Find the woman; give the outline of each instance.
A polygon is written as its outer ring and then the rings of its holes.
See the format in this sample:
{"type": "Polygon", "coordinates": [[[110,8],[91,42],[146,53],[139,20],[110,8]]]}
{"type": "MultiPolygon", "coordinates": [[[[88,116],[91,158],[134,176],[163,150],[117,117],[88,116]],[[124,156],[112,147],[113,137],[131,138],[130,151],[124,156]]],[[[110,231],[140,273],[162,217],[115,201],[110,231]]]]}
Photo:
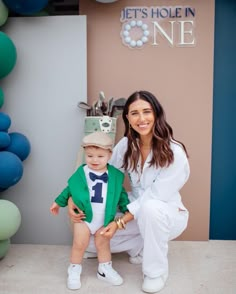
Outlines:
{"type": "MultiPolygon", "coordinates": [[[[119,231],[115,234],[118,227],[116,222],[111,223],[105,230],[108,238],[112,237],[111,244],[111,251],[116,252],[127,251],[130,255],[130,262],[135,263],[142,262],[142,269],[144,276],[142,287],[143,292],[154,293],[160,291],[165,285],[168,275],[168,241],[176,238],[184,231],[187,226],[188,220],[188,212],[182,202],[181,197],[179,192],[188,179],[190,174],[187,151],[184,144],[174,139],[172,129],[166,121],[164,110],[159,102],[153,94],[147,91],[139,91],[134,93],[128,98],[123,111],[123,118],[125,126],[125,132],[124,136],[114,148],[112,157],[110,163],[121,170],[128,173],[132,190],[129,194],[129,198],[131,202],[128,206],[130,214],[134,216],[134,220],[130,221],[132,218],[125,219],[125,222],[129,222],[126,230],[119,231]]],[[[74,214],[73,210],[76,206],[69,200],[69,213],[73,221],[80,221],[80,218],[74,214]]],[[[88,251],[94,251],[94,245],[90,244],[88,251]]]]}

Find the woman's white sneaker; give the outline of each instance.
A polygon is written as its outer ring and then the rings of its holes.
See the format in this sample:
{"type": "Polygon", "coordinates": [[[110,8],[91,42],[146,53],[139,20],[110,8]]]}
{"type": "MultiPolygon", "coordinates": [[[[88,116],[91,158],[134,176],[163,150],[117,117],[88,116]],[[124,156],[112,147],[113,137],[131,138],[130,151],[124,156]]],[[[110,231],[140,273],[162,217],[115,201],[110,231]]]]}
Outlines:
{"type": "Polygon", "coordinates": [[[114,270],[112,266],[112,262],[108,262],[106,263],[99,263],[97,274],[97,278],[100,280],[105,281],[112,284],[117,286],[122,284],[123,282],[123,280],[121,276],[114,270]]]}
{"type": "Polygon", "coordinates": [[[67,285],[68,289],[73,290],[75,290],[80,289],[81,285],[80,277],[82,270],[82,266],[79,264],[70,264],[70,266],[68,268],[68,272],[67,285]]]}
{"type": "Polygon", "coordinates": [[[129,262],[132,264],[142,264],[143,258],[141,255],[136,255],[138,256],[130,257],[129,258],[129,262]]]}
{"type": "Polygon", "coordinates": [[[143,260],[143,250],[141,250],[137,255],[133,257],[129,257],[129,262],[132,264],[142,264],[143,260]]]}
{"type": "Polygon", "coordinates": [[[144,277],[144,280],[142,285],[142,289],[144,292],[151,293],[155,293],[161,291],[165,286],[166,281],[168,277],[168,275],[166,274],[156,278],[150,278],[147,276],[144,277]]]}

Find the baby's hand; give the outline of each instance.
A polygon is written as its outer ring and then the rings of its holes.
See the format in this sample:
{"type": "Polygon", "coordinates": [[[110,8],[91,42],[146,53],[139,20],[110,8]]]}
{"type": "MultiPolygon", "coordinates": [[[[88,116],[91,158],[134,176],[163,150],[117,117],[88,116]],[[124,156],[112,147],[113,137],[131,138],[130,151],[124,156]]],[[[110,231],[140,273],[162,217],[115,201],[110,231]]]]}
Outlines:
{"type": "Polygon", "coordinates": [[[51,206],[50,208],[50,212],[54,215],[58,215],[60,207],[55,201],[51,206]]]}

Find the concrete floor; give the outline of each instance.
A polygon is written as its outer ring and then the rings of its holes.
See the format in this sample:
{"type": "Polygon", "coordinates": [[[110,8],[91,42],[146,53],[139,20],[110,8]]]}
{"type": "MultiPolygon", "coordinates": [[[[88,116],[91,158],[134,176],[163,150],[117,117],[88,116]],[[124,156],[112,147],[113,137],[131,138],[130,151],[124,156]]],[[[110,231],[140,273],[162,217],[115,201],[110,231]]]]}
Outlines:
{"type": "MultiPolygon", "coordinates": [[[[36,245],[17,245],[11,244],[10,248],[6,256],[0,262],[0,294],[15,294],[19,293],[24,294],[64,294],[68,293],[93,294],[117,294],[132,293],[137,294],[141,293],[142,275],[140,265],[133,265],[128,262],[128,257],[125,253],[113,255],[113,261],[114,267],[123,277],[125,281],[123,285],[119,286],[113,286],[96,279],[97,259],[84,259],[83,266],[83,271],[81,279],[82,285],[81,289],[76,291],[67,290],[66,285],[66,273],[70,251],[70,246],[36,245]]],[[[179,241],[170,241],[169,255],[170,273],[166,286],[161,292],[161,294],[236,294],[236,241],[217,241],[201,242],[179,241]]]]}

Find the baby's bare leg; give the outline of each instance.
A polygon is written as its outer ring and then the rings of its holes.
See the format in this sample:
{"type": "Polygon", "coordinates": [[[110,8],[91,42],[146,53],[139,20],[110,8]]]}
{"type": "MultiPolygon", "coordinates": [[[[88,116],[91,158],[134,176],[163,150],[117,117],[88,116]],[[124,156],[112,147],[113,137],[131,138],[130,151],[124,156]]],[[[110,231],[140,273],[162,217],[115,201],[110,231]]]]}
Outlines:
{"type": "Polygon", "coordinates": [[[103,228],[100,228],[95,234],[94,238],[95,244],[97,251],[98,259],[99,263],[105,263],[111,261],[110,241],[111,240],[107,238],[100,234],[103,228]]]}
{"type": "Polygon", "coordinates": [[[73,226],[73,242],[71,254],[71,260],[70,258],[71,263],[76,264],[81,264],[82,262],[84,253],[89,243],[90,237],[90,231],[88,227],[85,223],[74,223],[73,226]]]}
{"type": "Polygon", "coordinates": [[[111,256],[110,245],[110,239],[99,233],[105,228],[100,228],[95,234],[94,238],[95,242],[96,250],[97,248],[98,262],[99,262],[98,267],[97,275],[98,279],[105,281],[117,286],[122,284],[123,282],[123,278],[116,272],[112,266],[111,256]]]}

